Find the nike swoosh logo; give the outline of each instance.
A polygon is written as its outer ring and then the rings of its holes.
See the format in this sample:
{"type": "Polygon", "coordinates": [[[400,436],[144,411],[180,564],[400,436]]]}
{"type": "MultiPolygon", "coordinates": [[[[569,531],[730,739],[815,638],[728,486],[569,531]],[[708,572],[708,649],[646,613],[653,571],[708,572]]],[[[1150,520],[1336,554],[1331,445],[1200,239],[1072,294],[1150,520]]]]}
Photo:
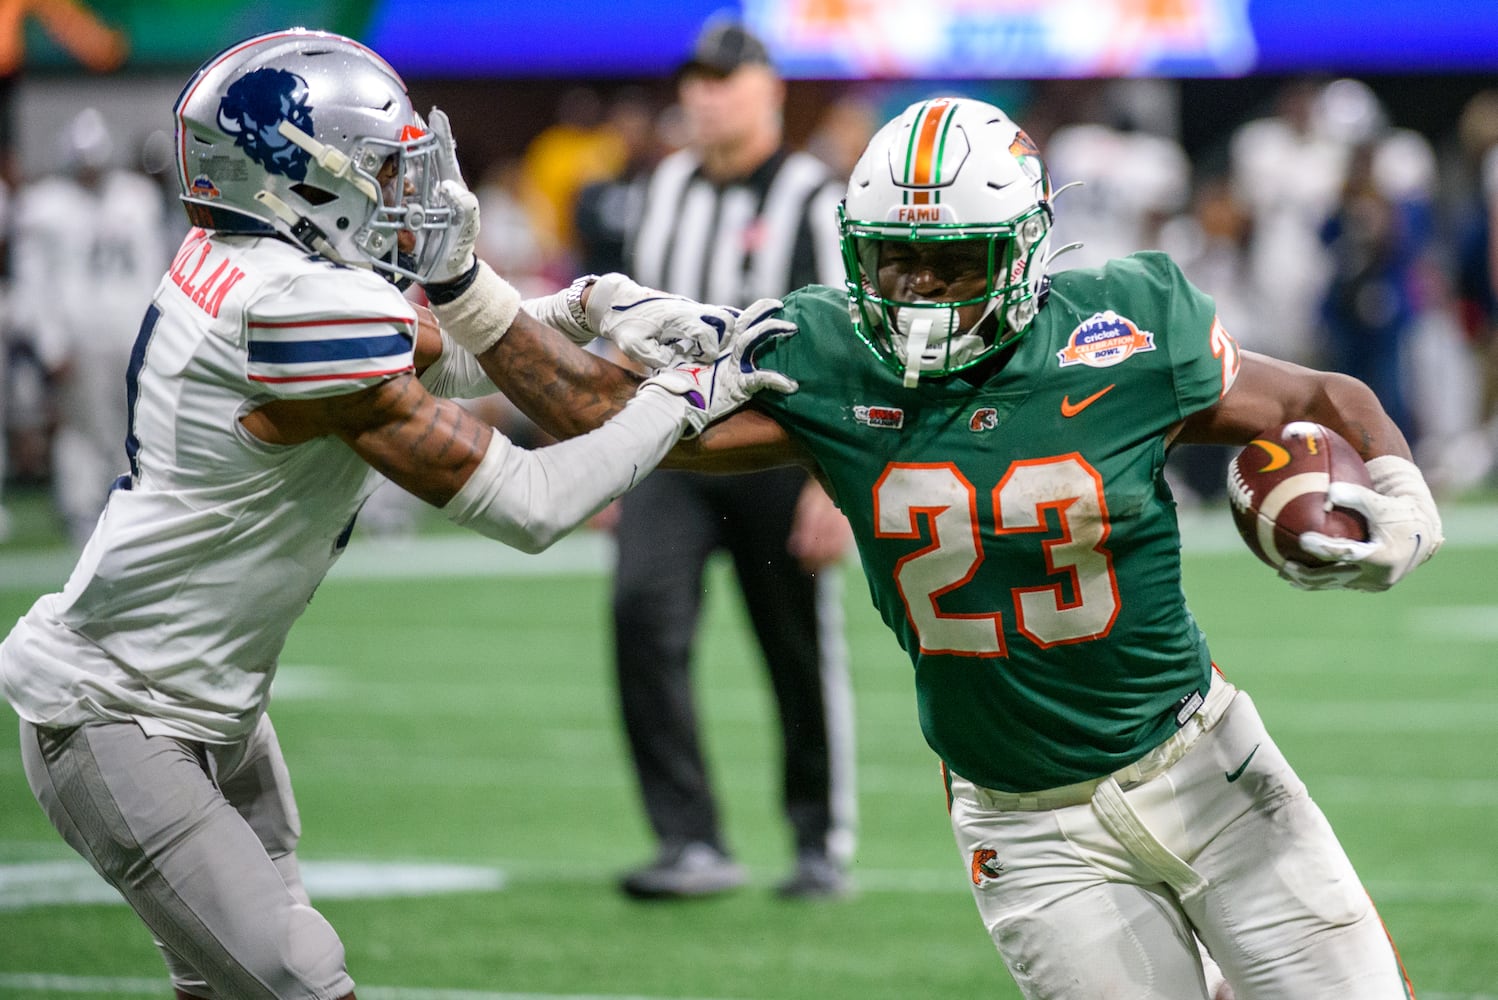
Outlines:
{"type": "Polygon", "coordinates": [[[1111,384],[1106,387],[1074,404],[1070,403],[1069,396],[1064,396],[1060,406],[1063,417],[1070,418],[1075,416],[1113,389],[1116,384],[1111,384]]]}
{"type": "Polygon", "coordinates": [[[1235,783],[1243,774],[1259,748],[1257,743],[1237,769],[1231,772],[1225,772],[1225,776],[1228,783],[1235,783]]]}
{"type": "Polygon", "coordinates": [[[1414,551],[1400,576],[1406,575],[1414,569],[1418,563],[1420,555],[1420,549],[1423,539],[1422,532],[1413,532],[1412,536],[1414,543],[1414,551]]]}

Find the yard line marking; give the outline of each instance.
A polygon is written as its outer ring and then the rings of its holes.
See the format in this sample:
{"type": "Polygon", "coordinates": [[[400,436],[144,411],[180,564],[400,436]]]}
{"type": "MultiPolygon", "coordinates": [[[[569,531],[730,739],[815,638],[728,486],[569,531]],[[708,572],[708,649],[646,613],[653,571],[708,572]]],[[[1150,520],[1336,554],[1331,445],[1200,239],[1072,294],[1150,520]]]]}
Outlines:
{"type": "MultiPolygon", "coordinates": [[[[306,889],[315,901],[436,895],[461,892],[497,892],[516,885],[553,885],[596,882],[596,875],[570,864],[516,860],[455,862],[417,861],[386,863],[331,859],[301,860],[306,889]]],[[[123,904],[123,899],[79,858],[0,864],[0,911],[50,905],[123,904]]],[[[1423,904],[1457,902],[1498,903],[1498,882],[1484,881],[1438,882],[1365,879],[1365,883],[1376,900],[1423,904]]],[[[964,869],[872,869],[855,865],[852,871],[860,891],[867,893],[967,893],[964,869]]],[[[751,884],[771,884],[769,872],[761,878],[751,877],[751,884]]]]}
{"type": "Polygon", "coordinates": [[[1453,640],[1489,640],[1498,639],[1498,605],[1478,605],[1474,606],[1449,606],[1423,608],[1413,619],[1413,628],[1428,638],[1453,640]]]}
{"type": "MultiPolygon", "coordinates": [[[[28,990],[34,992],[78,993],[112,995],[130,994],[161,995],[164,979],[77,976],[41,973],[0,974],[0,989],[28,990]]],[[[669,998],[632,994],[571,994],[502,992],[454,989],[411,988],[394,986],[367,986],[360,984],[357,988],[358,994],[371,1000],[710,1000],[710,998],[669,998]]]]}
{"type": "MultiPolygon", "coordinates": [[[[421,861],[375,862],[349,860],[325,860],[302,862],[303,879],[309,893],[318,900],[385,898],[438,895],[466,892],[491,892],[503,890],[509,880],[506,872],[498,867],[421,861]]],[[[123,898],[80,858],[0,864],[0,913],[47,905],[123,904],[123,898]]]]}

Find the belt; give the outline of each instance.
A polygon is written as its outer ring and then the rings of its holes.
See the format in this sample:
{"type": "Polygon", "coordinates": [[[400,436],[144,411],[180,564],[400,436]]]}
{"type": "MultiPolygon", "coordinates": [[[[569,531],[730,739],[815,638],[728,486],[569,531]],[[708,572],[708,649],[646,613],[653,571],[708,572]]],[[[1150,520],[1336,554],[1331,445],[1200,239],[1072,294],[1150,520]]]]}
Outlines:
{"type": "MultiPolygon", "coordinates": [[[[990,789],[967,782],[971,789],[971,798],[985,808],[1001,811],[1044,811],[1087,803],[1100,785],[1113,778],[1123,790],[1136,787],[1162,774],[1183,757],[1200,737],[1216,725],[1238,691],[1213,668],[1208,692],[1199,709],[1171,736],[1134,762],[1109,774],[1084,781],[1033,792],[1013,793],[990,789]]],[[[960,784],[954,788],[954,793],[962,789],[960,784]]]]}

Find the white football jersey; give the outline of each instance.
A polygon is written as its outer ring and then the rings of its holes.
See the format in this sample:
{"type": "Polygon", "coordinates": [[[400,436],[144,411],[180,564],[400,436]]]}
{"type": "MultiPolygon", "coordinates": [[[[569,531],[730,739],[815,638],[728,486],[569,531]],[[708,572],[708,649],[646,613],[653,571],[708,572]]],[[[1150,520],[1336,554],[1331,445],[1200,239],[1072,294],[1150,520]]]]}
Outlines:
{"type": "Polygon", "coordinates": [[[373,272],[337,266],[275,238],[218,236],[196,229],[189,234],[155,293],[132,353],[129,372],[130,429],[126,444],[131,473],[113,493],[63,592],[42,597],[0,646],[0,687],[19,715],[37,725],[66,726],[97,720],[136,720],[145,731],[213,742],[239,739],[253,728],[267,701],[275,665],[288,631],[343,548],[358,509],[378,481],[374,472],[339,438],[327,436],[292,446],[267,445],[245,432],[238,418],[276,397],[310,398],[352,392],[412,369],[416,312],[396,288],[373,272]]]}

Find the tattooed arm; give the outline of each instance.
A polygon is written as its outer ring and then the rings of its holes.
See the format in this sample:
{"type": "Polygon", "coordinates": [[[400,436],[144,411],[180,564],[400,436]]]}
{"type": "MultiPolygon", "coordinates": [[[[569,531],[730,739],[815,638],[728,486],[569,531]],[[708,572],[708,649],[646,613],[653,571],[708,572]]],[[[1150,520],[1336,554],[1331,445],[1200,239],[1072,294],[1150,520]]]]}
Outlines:
{"type": "Polygon", "coordinates": [[[479,363],[495,384],[524,414],[549,433],[561,438],[568,438],[595,428],[620,410],[634,395],[643,377],[575,345],[563,334],[520,311],[502,339],[478,356],[479,363]]]}
{"type": "Polygon", "coordinates": [[[441,507],[454,496],[478,466],[495,431],[456,403],[430,395],[412,375],[402,375],[356,393],[309,400],[282,399],[270,402],[242,418],[243,426],[256,437],[273,444],[294,445],[325,435],[338,435],[374,468],[425,502],[441,507]]]}
{"type": "MultiPolygon", "coordinates": [[[[564,439],[601,425],[631,399],[643,377],[576,346],[565,336],[521,311],[502,338],[477,358],[497,387],[530,419],[549,433],[564,439]]],[[[751,406],[716,423],[694,438],[682,441],[661,462],[662,467],[688,468],[700,471],[735,472],[811,462],[778,423],[751,406]]]]}

